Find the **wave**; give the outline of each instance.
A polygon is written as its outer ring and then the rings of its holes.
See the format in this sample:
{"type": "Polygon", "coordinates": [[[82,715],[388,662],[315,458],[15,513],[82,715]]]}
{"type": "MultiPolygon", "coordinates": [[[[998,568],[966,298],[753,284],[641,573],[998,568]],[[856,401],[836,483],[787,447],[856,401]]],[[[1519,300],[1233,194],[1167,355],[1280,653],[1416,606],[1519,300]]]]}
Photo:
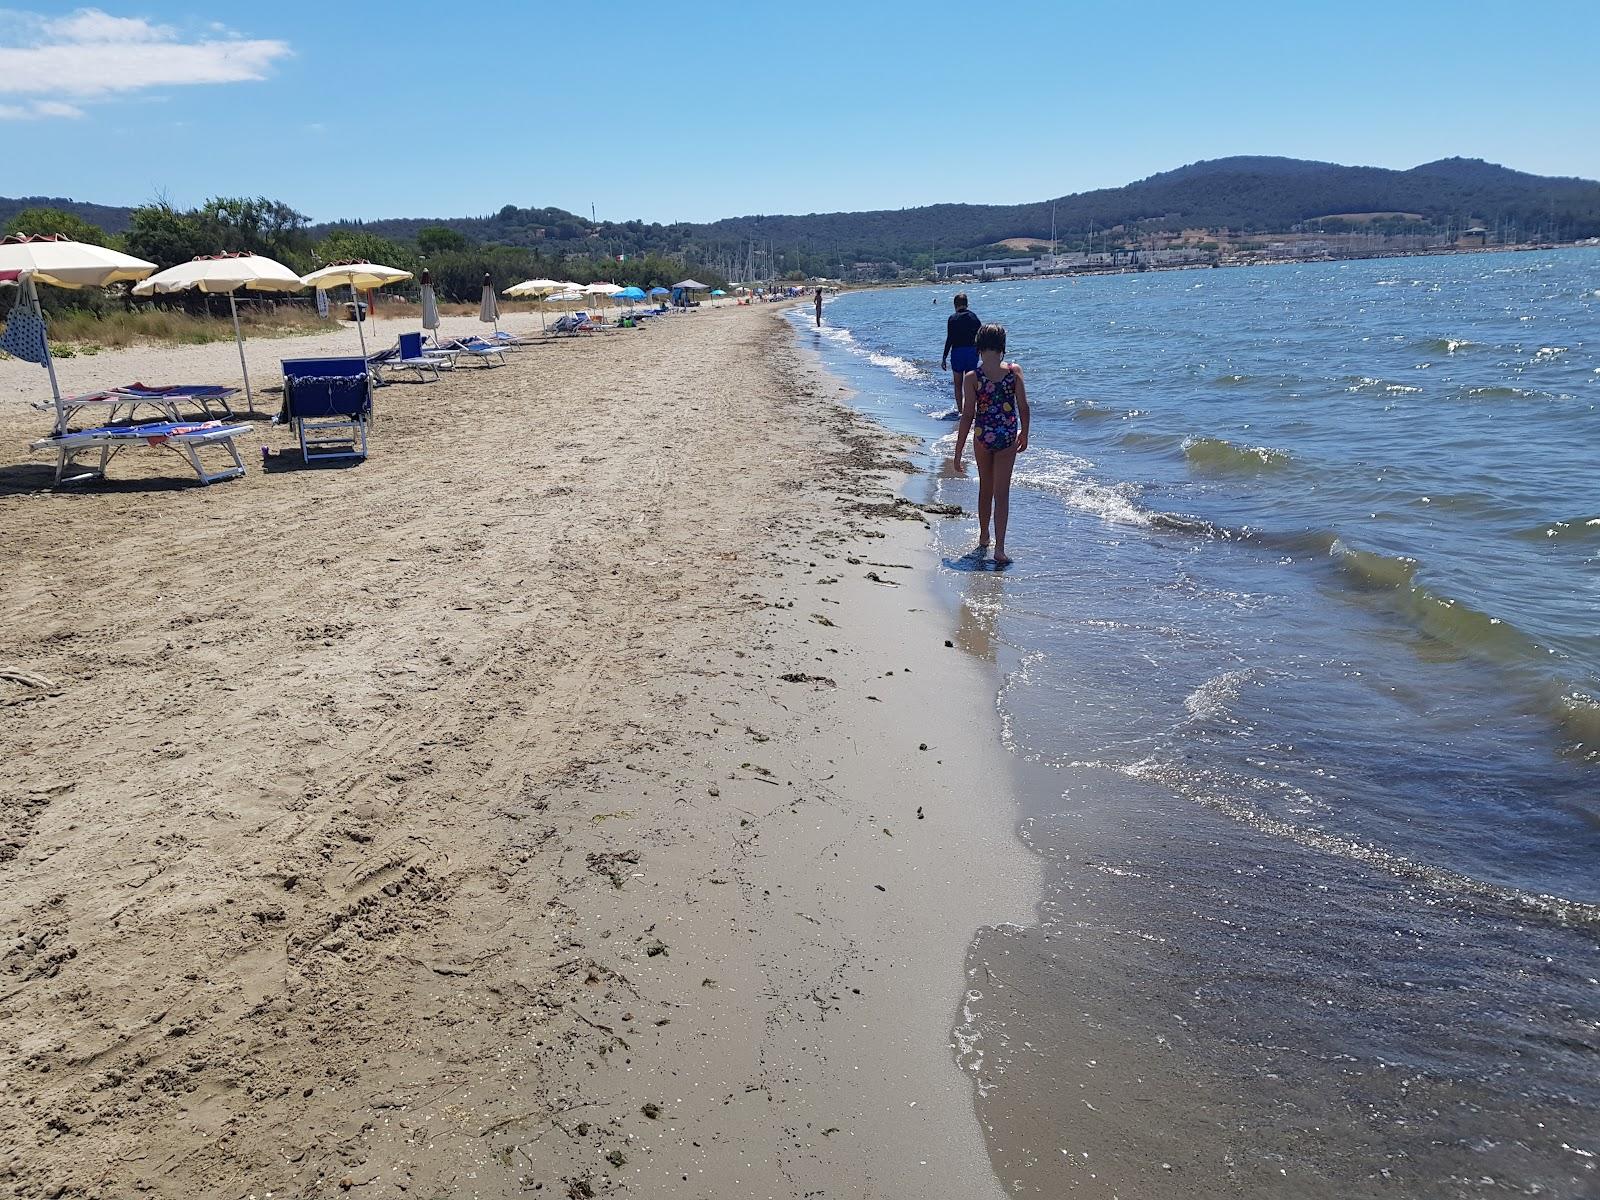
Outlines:
{"type": "Polygon", "coordinates": [[[1261,833],[1284,839],[1328,855],[1356,861],[1400,879],[1416,882],[1458,899],[1492,903],[1516,912],[1600,935],[1600,904],[1544,893],[1538,893],[1478,879],[1456,871],[1430,865],[1382,847],[1350,837],[1290,821],[1265,812],[1241,796],[1251,785],[1246,781],[1213,780],[1198,775],[1188,766],[1148,759],[1121,767],[1101,762],[1092,765],[1114,769],[1133,778],[1153,781],[1196,803],[1246,824],[1261,833]]]}
{"type": "Polygon", "coordinates": [[[1241,696],[1243,687],[1255,679],[1257,673],[1254,668],[1241,668],[1228,671],[1207,680],[1192,691],[1184,700],[1184,706],[1192,722],[1237,722],[1231,710],[1241,696]]]}
{"type": "Polygon", "coordinates": [[[1139,504],[1131,486],[1105,484],[1088,473],[1092,463],[1075,456],[1046,448],[1030,448],[1027,454],[1019,458],[1013,479],[1017,485],[1056,496],[1069,507],[1095,515],[1110,523],[1203,536],[1218,536],[1218,530],[1208,522],[1198,518],[1148,509],[1139,504]]]}
{"type": "Polygon", "coordinates": [[[1071,419],[1077,421],[1096,422],[1123,418],[1127,415],[1125,411],[1101,406],[1090,402],[1082,402],[1075,405],[1071,411],[1071,419]]]}
{"type": "Polygon", "coordinates": [[[1470,350],[1485,348],[1485,343],[1478,342],[1463,338],[1438,337],[1418,341],[1412,344],[1418,349],[1431,354],[1453,355],[1470,350]]]}
{"type": "Polygon", "coordinates": [[[1207,473],[1222,474],[1259,473],[1279,470],[1290,465],[1293,459],[1287,452],[1266,447],[1240,446],[1221,438],[1209,437],[1191,437],[1183,443],[1184,454],[1191,468],[1207,473]]]}
{"type": "Polygon", "coordinates": [[[1584,544],[1600,540],[1600,516],[1545,522],[1517,531],[1517,537],[1527,540],[1565,544],[1577,543],[1584,544]]]}
{"type": "Polygon", "coordinates": [[[1462,390],[1461,395],[1470,399],[1481,400],[1504,399],[1534,399],[1549,398],[1549,394],[1535,389],[1528,389],[1506,385],[1471,386],[1462,390]]]}
{"type": "Polygon", "coordinates": [[[1419,394],[1422,390],[1419,386],[1396,383],[1376,377],[1360,375],[1344,377],[1345,392],[1356,394],[1374,394],[1391,396],[1419,394]]]}
{"type": "Polygon", "coordinates": [[[1335,536],[1328,553],[1342,573],[1359,591],[1387,593],[1391,608],[1418,632],[1467,655],[1504,665],[1532,665],[1550,662],[1552,654],[1513,624],[1450,597],[1442,596],[1416,580],[1420,564],[1415,559],[1352,548],[1335,536]]]}

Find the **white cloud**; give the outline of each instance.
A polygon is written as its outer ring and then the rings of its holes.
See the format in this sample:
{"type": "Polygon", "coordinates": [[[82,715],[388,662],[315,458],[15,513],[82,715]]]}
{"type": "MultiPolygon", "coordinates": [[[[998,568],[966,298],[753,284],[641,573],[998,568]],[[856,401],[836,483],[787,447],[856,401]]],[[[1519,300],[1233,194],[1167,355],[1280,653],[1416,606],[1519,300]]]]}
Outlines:
{"type": "Polygon", "coordinates": [[[82,116],[82,109],[59,98],[90,99],[171,86],[232,83],[265,79],[269,66],[292,52],[286,41],[237,37],[223,29],[197,39],[187,39],[176,29],[137,18],[118,17],[93,8],[78,10],[62,18],[46,18],[37,14],[6,12],[2,30],[24,31],[10,35],[20,44],[0,44],[0,95],[51,97],[22,104],[0,104],[0,119],[82,116]]]}
{"type": "Polygon", "coordinates": [[[33,101],[22,104],[0,104],[0,120],[25,120],[45,118],[77,118],[85,115],[84,110],[75,105],[56,101],[33,101]]]}

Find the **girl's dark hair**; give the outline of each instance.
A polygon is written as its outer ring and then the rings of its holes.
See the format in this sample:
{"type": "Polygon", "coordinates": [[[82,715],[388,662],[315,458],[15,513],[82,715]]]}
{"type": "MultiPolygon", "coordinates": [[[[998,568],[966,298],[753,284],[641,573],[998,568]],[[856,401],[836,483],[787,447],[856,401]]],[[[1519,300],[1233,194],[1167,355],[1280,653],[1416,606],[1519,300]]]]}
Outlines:
{"type": "Polygon", "coordinates": [[[982,325],[976,337],[976,348],[979,352],[988,351],[996,351],[1004,355],[1006,347],[1006,330],[1002,325],[991,323],[982,325]]]}

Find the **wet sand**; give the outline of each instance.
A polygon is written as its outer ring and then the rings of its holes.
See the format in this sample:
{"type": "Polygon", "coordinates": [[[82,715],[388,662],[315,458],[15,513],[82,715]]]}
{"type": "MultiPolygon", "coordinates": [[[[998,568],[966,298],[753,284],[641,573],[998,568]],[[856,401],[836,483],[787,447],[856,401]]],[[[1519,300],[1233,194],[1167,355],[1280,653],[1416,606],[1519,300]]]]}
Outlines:
{"type": "MultiPolygon", "coordinates": [[[[0,518],[7,564],[0,616],[0,1175],[18,1196],[1000,1196],[953,1046],[968,944],[980,926],[1029,919],[1038,879],[1018,842],[985,666],[950,646],[952,620],[927,584],[934,563],[922,514],[895,500],[899,448],[846,410],[771,310],[725,309],[669,318],[661,327],[526,348],[505,367],[382,389],[369,462],[348,468],[301,469],[287,431],[258,426],[244,479],[200,488],[171,454],[123,455],[109,483],[51,493],[45,463],[24,451],[49,421],[20,402],[46,394],[38,368],[0,362],[0,518]],[[263,472],[256,442],[281,452],[263,472]]],[[[115,352],[61,365],[68,391],[139,379],[236,380],[233,346],[115,352]]],[[[283,354],[346,350],[350,332],[250,344],[258,388],[283,354]]]]}

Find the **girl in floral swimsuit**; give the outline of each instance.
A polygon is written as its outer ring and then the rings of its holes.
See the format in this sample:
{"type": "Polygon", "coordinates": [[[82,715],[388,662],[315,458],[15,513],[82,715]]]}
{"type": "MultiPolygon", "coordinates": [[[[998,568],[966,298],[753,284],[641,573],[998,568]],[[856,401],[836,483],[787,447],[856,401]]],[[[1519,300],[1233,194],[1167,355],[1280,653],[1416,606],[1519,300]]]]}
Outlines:
{"type": "Polygon", "coordinates": [[[988,551],[991,513],[994,525],[994,562],[1000,567],[1012,562],[1005,552],[1010,486],[1016,455],[1027,449],[1030,418],[1022,370],[1017,364],[1004,362],[1006,330],[998,324],[985,324],[978,333],[976,343],[980,366],[964,376],[962,411],[953,461],[955,471],[962,472],[962,457],[968,435],[975,425],[974,452],[979,474],[978,512],[980,527],[979,554],[988,551]]]}

